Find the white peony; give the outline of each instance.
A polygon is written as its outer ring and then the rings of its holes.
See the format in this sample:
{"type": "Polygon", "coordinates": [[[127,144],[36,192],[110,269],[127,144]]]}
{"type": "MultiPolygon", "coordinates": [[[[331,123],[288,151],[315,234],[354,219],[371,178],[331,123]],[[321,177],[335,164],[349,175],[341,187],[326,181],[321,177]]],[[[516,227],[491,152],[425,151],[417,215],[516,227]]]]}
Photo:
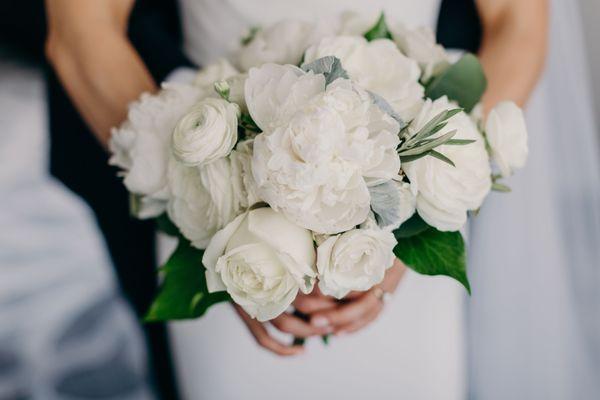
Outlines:
{"type": "Polygon", "coordinates": [[[315,252],[311,233],[293,224],[282,215],[269,208],[259,208],[239,216],[214,236],[204,254],[203,263],[206,268],[207,285],[210,292],[222,291],[226,290],[236,302],[251,316],[261,321],[273,319],[286,310],[294,300],[299,290],[305,293],[311,293],[316,275],[315,266],[315,252]]]}
{"type": "Polygon", "coordinates": [[[237,135],[239,107],[235,104],[219,98],[206,98],[197,103],[180,120],[173,131],[172,142],[173,153],[177,159],[187,166],[198,166],[207,164],[228,155],[237,142],[237,135]]]}
{"type": "Polygon", "coordinates": [[[236,200],[242,208],[247,208],[261,201],[258,195],[258,189],[252,173],[252,156],[253,140],[247,140],[237,144],[236,148],[231,152],[230,156],[232,172],[233,192],[236,200]]]}
{"type": "Polygon", "coordinates": [[[323,37],[327,36],[333,32],[325,26],[296,20],[285,20],[276,23],[264,29],[259,30],[248,44],[242,47],[234,56],[236,64],[243,71],[247,71],[253,67],[258,67],[267,63],[298,65],[301,61],[306,48],[317,42],[323,37]]]}
{"type": "Polygon", "coordinates": [[[288,122],[270,131],[257,136],[255,140],[252,167],[260,198],[298,224],[319,233],[335,233],[350,229],[364,221],[368,213],[370,200],[367,183],[388,180],[399,174],[400,162],[396,151],[399,127],[396,121],[377,108],[368,94],[356,89],[348,80],[340,79],[327,87],[326,91],[316,96],[302,108],[298,110],[288,122]]]}
{"type": "Polygon", "coordinates": [[[385,98],[400,116],[406,121],[411,120],[418,112],[423,102],[424,88],[419,84],[420,70],[417,62],[403,55],[392,40],[384,39],[379,39],[369,42],[365,38],[358,36],[339,36],[326,38],[306,50],[304,62],[308,63],[325,56],[335,56],[340,59],[343,67],[348,73],[350,78],[360,86],[385,98]]]}
{"type": "Polygon", "coordinates": [[[522,110],[515,103],[508,101],[499,103],[489,114],[485,126],[485,131],[488,142],[491,148],[491,155],[500,170],[503,177],[507,177],[511,175],[515,169],[522,168],[525,164],[528,155],[527,132],[526,124],[522,110]]]}
{"type": "Polygon", "coordinates": [[[170,219],[180,230],[183,235],[197,248],[205,248],[214,234],[233,219],[240,212],[240,207],[233,194],[233,186],[231,182],[231,166],[228,158],[222,158],[202,167],[188,167],[171,158],[168,171],[169,185],[171,195],[167,207],[167,211],[170,219]]]}
{"type": "Polygon", "coordinates": [[[393,38],[403,53],[412,59],[417,61],[422,71],[422,80],[427,81],[433,76],[437,75],[450,65],[450,58],[443,46],[436,43],[433,31],[427,27],[419,27],[415,29],[409,29],[400,23],[396,28],[392,30],[393,38]]]}
{"type": "Polygon", "coordinates": [[[154,95],[148,94],[143,94],[139,101],[132,103],[129,108],[128,119],[119,128],[113,129],[109,146],[112,153],[109,163],[123,169],[124,183],[130,192],[140,196],[140,208],[137,217],[142,218],[150,218],[158,216],[165,211],[166,203],[168,198],[167,177],[167,168],[170,151],[170,138],[177,121],[195,104],[201,94],[201,90],[192,85],[170,84],[165,84],[160,92],[154,95]]]}
{"type": "Polygon", "coordinates": [[[194,81],[195,85],[203,89],[207,93],[205,95],[214,94],[214,84],[219,81],[226,80],[238,74],[238,72],[235,67],[230,64],[226,59],[219,59],[218,61],[203,68],[198,72],[194,81]]]}
{"type": "Polygon", "coordinates": [[[245,99],[250,114],[257,125],[264,131],[269,131],[288,121],[295,112],[306,104],[316,95],[325,90],[325,79],[323,75],[316,75],[312,73],[306,73],[297,67],[290,65],[265,64],[259,68],[254,68],[249,71],[249,76],[245,84],[245,99]]]}
{"type": "MultiPolygon", "coordinates": [[[[455,167],[433,157],[426,156],[414,161],[403,163],[403,169],[410,181],[411,189],[417,198],[417,212],[430,225],[441,231],[457,231],[465,224],[468,210],[478,209],[491,188],[490,165],[483,138],[468,115],[462,112],[450,119],[445,127],[436,136],[440,136],[453,130],[457,131],[455,138],[476,140],[476,142],[462,146],[444,145],[436,149],[454,162],[455,167]]],[[[410,132],[415,133],[440,112],[458,107],[444,96],[434,101],[428,100],[410,128],[410,132]]]]}
{"type": "Polygon", "coordinates": [[[323,294],[333,296],[340,299],[347,295],[350,291],[366,291],[383,280],[386,270],[393,265],[394,257],[393,249],[397,242],[393,234],[389,231],[372,228],[365,229],[361,228],[348,231],[328,238],[320,244],[317,250],[317,267],[319,275],[319,288],[323,294]]]}

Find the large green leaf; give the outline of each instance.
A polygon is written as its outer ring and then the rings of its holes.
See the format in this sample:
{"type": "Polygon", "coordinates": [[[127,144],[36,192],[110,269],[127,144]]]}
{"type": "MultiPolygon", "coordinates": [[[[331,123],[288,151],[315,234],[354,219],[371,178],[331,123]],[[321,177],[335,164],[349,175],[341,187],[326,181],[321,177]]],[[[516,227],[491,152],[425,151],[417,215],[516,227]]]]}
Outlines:
{"type": "Polygon", "coordinates": [[[363,36],[369,41],[377,39],[392,39],[392,35],[386,23],[384,13],[382,12],[378,20],[373,27],[366,32],[363,36]]]}
{"type": "Polygon", "coordinates": [[[145,318],[145,322],[150,322],[196,318],[202,316],[210,306],[216,303],[229,300],[229,297],[226,292],[208,293],[205,276],[205,270],[202,264],[203,251],[195,248],[185,239],[180,238],[177,248],[160,271],[164,274],[164,280],[157,297],[151,306],[145,318]]]}
{"type": "Polygon", "coordinates": [[[414,236],[423,232],[431,228],[416,212],[412,217],[403,223],[402,223],[400,227],[394,230],[394,234],[398,240],[414,236]]]}
{"type": "Polygon", "coordinates": [[[441,232],[433,228],[430,228],[418,234],[404,238],[399,238],[398,243],[394,249],[394,253],[402,262],[415,271],[421,274],[430,275],[445,275],[453,278],[460,282],[470,294],[471,292],[470,286],[466,272],[466,258],[465,245],[462,236],[459,232],[441,232]]]}
{"type": "Polygon", "coordinates": [[[456,101],[466,112],[470,112],[480,100],[487,86],[487,81],[482,67],[477,57],[467,52],[459,61],[452,65],[430,83],[426,86],[426,96],[434,100],[445,95],[451,100],[456,101]]]}

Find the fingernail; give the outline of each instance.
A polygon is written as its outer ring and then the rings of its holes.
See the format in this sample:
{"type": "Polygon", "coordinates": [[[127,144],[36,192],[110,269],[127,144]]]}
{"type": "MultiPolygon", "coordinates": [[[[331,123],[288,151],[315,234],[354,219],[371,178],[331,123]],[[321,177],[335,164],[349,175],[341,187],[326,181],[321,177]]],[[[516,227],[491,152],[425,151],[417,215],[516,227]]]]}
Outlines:
{"type": "Polygon", "coordinates": [[[323,317],[316,317],[311,320],[311,324],[315,326],[316,327],[325,327],[329,325],[329,322],[327,318],[323,317]]]}

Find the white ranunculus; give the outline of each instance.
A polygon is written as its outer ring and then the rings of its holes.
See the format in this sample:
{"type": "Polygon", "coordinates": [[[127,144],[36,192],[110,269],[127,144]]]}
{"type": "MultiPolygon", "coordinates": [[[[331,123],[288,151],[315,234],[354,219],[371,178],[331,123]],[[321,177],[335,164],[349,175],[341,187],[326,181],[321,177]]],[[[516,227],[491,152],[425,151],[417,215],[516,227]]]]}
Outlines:
{"type": "MultiPolygon", "coordinates": [[[[490,165],[483,138],[468,115],[462,112],[449,119],[448,123],[435,137],[440,136],[453,130],[457,131],[455,138],[476,140],[476,142],[463,146],[443,145],[436,149],[455,163],[455,167],[433,157],[426,156],[414,161],[403,163],[403,169],[410,181],[411,189],[417,198],[417,212],[430,225],[441,231],[457,231],[465,224],[468,210],[478,209],[491,188],[490,165]]],[[[428,100],[410,128],[410,132],[415,133],[440,112],[458,107],[444,96],[432,102],[428,100]]]]}
{"type": "Polygon", "coordinates": [[[165,84],[160,92],[156,95],[146,94],[142,95],[139,101],[132,103],[129,108],[128,119],[121,127],[113,130],[109,146],[112,153],[110,164],[115,165],[123,169],[124,183],[129,191],[139,196],[141,200],[141,207],[137,216],[141,218],[153,218],[164,212],[168,197],[167,180],[167,168],[170,151],[170,138],[177,121],[193,106],[200,96],[202,91],[193,85],[165,84]]]}
{"type": "Polygon", "coordinates": [[[226,80],[238,74],[238,71],[225,59],[219,59],[218,61],[203,68],[199,71],[195,79],[194,84],[203,89],[208,94],[214,93],[214,84],[219,81],[226,80]]]}
{"type": "Polygon", "coordinates": [[[419,84],[420,70],[417,62],[403,55],[392,40],[384,39],[379,39],[369,42],[363,37],[357,36],[338,36],[325,38],[317,44],[312,46],[306,51],[304,61],[308,63],[325,56],[335,56],[340,59],[343,67],[348,73],[350,78],[360,86],[385,98],[404,120],[409,121],[417,114],[423,102],[424,88],[419,84]]]}
{"type": "Polygon", "coordinates": [[[194,105],[180,120],[173,131],[172,142],[173,153],[177,159],[187,166],[196,166],[205,165],[228,155],[235,145],[237,140],[237,134],[239,107],[235,104],[219,98],[206,98],[194,105]]]}
{"type": "Polygon", "coordinates": [[[527,132],[526,124],[522,110],[515,103],[508,101],[499,103],[489,114],[485,126],[486,137],[491,148],[492,158],[498,166],[503,177],[507,177],[511,175],[515,169],[522,168],[525,164],[528,155],[527,132]]]}
{"type": "Polygon", "coordinates": [[[257,125],[264,131],[269,131],[286,122],[295,112],[306,104],[316,95],[325,91],[325,77],[320,74],[306,73],[297,67],[290,65],[266,64],[258,68],[254,68],[249,71],[249,76],[245,84],[245,99],[250,114],[257,125]]]}
{"type": "Polygon", "coordinates": [[[252,160],[252,150],[254,140],[248,140],[238,143],[235,149],[231,152],[230,156],[232,171],[233,192],[236,200],[242,208],[247,208],[261,201],[258,195],[257,189],[257,185],[253,177],[251,164],[252,160]]]}
{"type": "Polygon", "coordinates": [[[400,23],[392,32],[395,41],[404,54],[412,59],[417,61],[422,70],[422,78],[425,82],[433,76],[438,74],[450,65],[450,58],[443,46],[436,43],[435,36],[432,30],[428,27],[420,27],[413,29],[409,29],[400,23]]]}
{"type": "Polygon", "coordinates": [[[393,249],[397,242],[393,234],[389,231],[369,228],[364,228],[351,230],[341,234],[330,237],[320,244],[317,250],[317,267],[319,275],[319,288],[323,294],[333,296],[340,299],[347,295],[350,291],[366,291],[383,280],[386,270],[393,265],[394,258],[393,249]]]}
{"type": "Polygon", "coordinates": [[[241,306],[249,315],[261,321],[273,319],[286,310],[294,300],[299,290],[305,293],[311,293],[315,280],[315,252],[311,232],[293,224],[282,215],[269,208],[259,208],[239,216],[220,231],[215,234],[204,254],[203,263],[206,268],[207,285],[210,292],[227,291],[235,302],[241,306]]]}
{"type": "Polygon", "coordinates": [[[173,159],[169,162],[168,176],[170,192],[170,197],[167,207],[167,211],[170,219],[180,230],[183,235],[197,248],[205,248],[214,234],[233,219],[241,209],[233,194],[233,186],[231,180],[231,167],[229,158],[222,158],[201,167],[188,167],[173,159]]]}

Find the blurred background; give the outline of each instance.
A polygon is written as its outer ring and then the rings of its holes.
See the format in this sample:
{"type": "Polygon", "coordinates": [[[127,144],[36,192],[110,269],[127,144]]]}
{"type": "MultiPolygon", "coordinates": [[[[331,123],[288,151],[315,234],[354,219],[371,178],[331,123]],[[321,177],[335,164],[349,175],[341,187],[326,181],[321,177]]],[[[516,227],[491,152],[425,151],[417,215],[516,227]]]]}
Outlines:
{"type": "MultiPolygon", "coordinates": [[[[55,117],[74,113],[51,70],[45,62],[43,49],[45,32],[43,0],[1,0],[0,5],[0,359],[0,400],[17,399],[140,399],[161,397],[155,393],[175,393],[173,379],[166,370],[154,377],[149,366],[170,365],[169,355],[149,353],[147,343],[153,343],[156,349],[165,345],[164,327],[141,327],[139,318],[152,296],[155,284],[151,275],[141,273],[118,284],[119,271],[115,272],[112,264],[127,257],[124,251],[110,250],[100,233],[117,229],[106,216],[118,208],[121,214],[126,213],[126,194],[123,189],[118,197],[90,203],[102,185],[118,184],[114,170],[90,171],[89,183],[78,182],[70,170],[72,164],[84,169],[95,160],[77,158],[79,148],[92,146],[93,138],[78,119],[73,125],[63,125],[55,117]],[[73,155],[57,153],[53,144],[69,140],[73,155]],[[81,126],[81,134],[61,135],[61,129],[76,131],[81,126]],[[53,114],[49,108],[49,98],[61,109],[53,114]],[[140,294],[132,298],[123,292],[140,294]]],[[[579,0],[585,40],[587,66],[595,102],[594,107],[597,120],[600,111],[600,0],[579,0]]],[[[171,24],[174,10],[159,1],[147,1],[152,7],[137,7],[138,29],[153,29],[157,41],[169,39],[176,43],[181,39],[171,24]]],[[[116,240],[122,247],[142,249],[153,243],[152,227],[131,222],[116,240]]],[[[596,376],[600,378],[600,366],[596,361],[590,363],[596,376]]],[[[141,259],[135,262],[154,269],[153,261],[141,259]]],[[[586,392],[585,399],[600,398],[600,392],[586,392]]],[[[477,32],[477,25],[470,31],[468,25],[453,24],[469,32],[477,32]]],[[[154,77],[160,81],[169,69],[165,65],[163,71],[154,77]]],[[[600,316],[592,313],[589,317],[600,323],[600,316]]],[[[100,161],[104,156],[99,150],[94,156],[100,161]]],[[[450,7],[459,1],[445,1],[450,7]]]]}

